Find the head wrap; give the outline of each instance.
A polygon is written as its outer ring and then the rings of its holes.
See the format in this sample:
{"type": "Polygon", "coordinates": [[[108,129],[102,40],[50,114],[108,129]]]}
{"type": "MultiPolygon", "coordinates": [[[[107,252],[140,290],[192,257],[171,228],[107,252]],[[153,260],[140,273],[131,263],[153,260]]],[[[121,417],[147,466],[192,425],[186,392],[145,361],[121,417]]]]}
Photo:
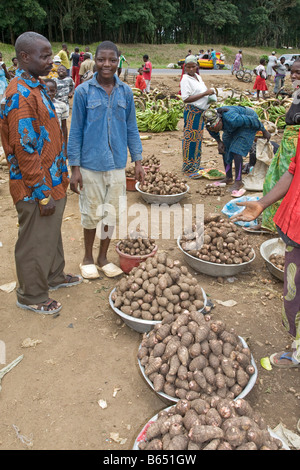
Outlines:
{"type": "Polygon", "coordinates": [[[194,55],[190,55],[186,57],[185,60],[185,64],[193,62],[192,63],[198,64],[198,60],[196,56],[194,55]]]}
{"type": "Polygon", "coordinates": [[[203,118],[208,129],[213,130],[215,126],[217,126],[221,120],[222,116],[216,111],[218,110],[213,109],[209,108],[211,109],[207,109],[203,114],[203,118]]]}
{"type": "Polygon", "coordinates": [[[53,57],[53,62],[57,62],[61,63],[61,60],[59,56],[57,55],[53,57]]]}

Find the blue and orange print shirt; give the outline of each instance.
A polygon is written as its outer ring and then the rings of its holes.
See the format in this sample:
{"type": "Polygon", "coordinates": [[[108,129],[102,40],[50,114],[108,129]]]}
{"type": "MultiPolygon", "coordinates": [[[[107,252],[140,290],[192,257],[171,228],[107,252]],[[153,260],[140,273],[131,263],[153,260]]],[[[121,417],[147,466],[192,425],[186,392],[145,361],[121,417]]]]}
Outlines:
{"type": "Polygon", "coordinates": [[[61,200],[65,196],[69,181],[66,160],[64,154],[63,139],[61,130],[54,106],[47,93],[46,88],[42,81],[37,80],[23,70],[17,69],[15,78],[9,84],[6,90],[6,97],[4,107],[1,111],[1,138],[4,151],[9,165],[10,187],[10,192],[15,204],[20,201],[27,201],[31,202],[38,201],[51,195],[54,200],[61,200]]]}

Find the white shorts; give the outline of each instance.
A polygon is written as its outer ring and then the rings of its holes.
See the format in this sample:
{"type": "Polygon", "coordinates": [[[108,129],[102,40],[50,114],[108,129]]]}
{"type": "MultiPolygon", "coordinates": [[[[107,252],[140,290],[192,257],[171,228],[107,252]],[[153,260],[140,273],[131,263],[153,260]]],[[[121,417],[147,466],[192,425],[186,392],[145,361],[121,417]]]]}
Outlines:
{"type": "Polygon", "coordinates": [[[118,169],[105,172],[88,170],[80,167],[82,176],[83,186],[79,198],[79,206],[81,214],[81,223],[84,229],[96,229],[100,220],[106,225],[114,227],[119,219],[120,211],[120,197],[126,197],[126,178],[125,169],[118,169]]]}

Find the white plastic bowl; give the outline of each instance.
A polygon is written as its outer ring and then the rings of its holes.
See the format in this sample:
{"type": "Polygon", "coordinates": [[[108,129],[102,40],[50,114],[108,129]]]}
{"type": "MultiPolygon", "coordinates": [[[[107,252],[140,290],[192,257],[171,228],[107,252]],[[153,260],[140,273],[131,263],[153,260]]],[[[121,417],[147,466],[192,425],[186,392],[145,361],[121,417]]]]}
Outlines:
{"type": "Polygon", "coordinates": [[[250,261],[237,264],[222,264],[214,263],[202,260],[191,255],[188,252],[184,251],[180,243],[181,237],[180,235],[177,240],[177,244],[184,256],[185,262],[191,266],[195,271],[212,276],[217,277],[228,277],[233,276],[241,272],[254,261],[255,257],[255,252],[252,248],[253,257],[250,261]]]}
{"type": "MultiPolygon", "coordinates": [[[[112,299],[112,295],[115,290],[115,287],[111,292],[109,296],[109,302],[111,307],[114,311],[117,314],[122,318],[125,324],[134,330],[142,333],[149,332],[153,328],[155,324],[162,322],[160,321],[156,321],[146,320],[128,315],[122,312],[122,311],[115,307],[112,299]]],[[[201,288],[202,290],[204,306],[200,311],[201,312],[206,308],[207,302],[207,297],[205,291],[201,288]]]]}
{"type": "Polygon", "coordinates": [[[136,189],[141,195],[145,202],[152,204],[167,204],[169,205],[177,203],[182,199],[183,199],[189,190],[190,189],[188,185],[186,183],[185,185],[187,189],[184,192],[172,195],[159,195],[147,193],[143,191],[141,191],[139,187],[141,183],[137,182],[135,188],[136,186],[136,189]]]}
{"type": "MultiPolygon", "coordinates": [[[[245,398],[249,393],[251,391],[255,384],[257,379],[258,373],[257,367],[253,357],[251,353],[251,363],[254,368],[254,372],[251,376],[248,383],[241,393],[233,400],[236,400],[240,398],[245,398]]],[[[144,366],[142,366],[140,361],[138,358],[138,363],[142,374],[149,386],[162,398],[170,402],[177,403],[179,400],[179,398],[173,397],[164,393],[165,392],[156,392],[154,389],[153,383],[151,382],[145,373],[145,371],[144,366]]],[[[248,346],[246,342],[243,338],[239,336],[244,348],[248,348],[248,346]]]]}
{"type": "Polygon", "coordinates": [[[276,254],[284,256],[285,254],[285,245],[281,238],[273,238],[262,243],[260,247],[260,253],[265,262],[267,267],[271,274],[275,276],[278,279],[283,282],[284,280],[284,270],[281,270],[269,261],[269,259],[272,254],[276,254]]]}

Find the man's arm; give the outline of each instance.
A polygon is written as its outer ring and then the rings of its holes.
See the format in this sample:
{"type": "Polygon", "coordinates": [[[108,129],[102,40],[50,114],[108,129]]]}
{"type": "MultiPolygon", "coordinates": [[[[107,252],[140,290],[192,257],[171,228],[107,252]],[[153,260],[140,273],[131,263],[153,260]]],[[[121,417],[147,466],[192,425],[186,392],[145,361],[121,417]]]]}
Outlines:
{"type": "Polygon", "coordinates": [[[26,98],[16,94],[8,97],[2,114],[3,120],[3,124],[1,128],[1,137],[8,162],[15,157],[22,180],[24,184],[30,191],[33,198],[38,201],[41,215],[46,216],[52,215],[55,211],[55,202],[51,196],[51,189],[46,183],[45,170],[42,165],[40,141],[48,136],[42,136],[41,130],[43,127],[39,125],[39,118],[36,107],[32,106],[26,98]],[[24,118],[26,115],[31,117],[24,118]]]}
{"type": "Polygon", "coordinates": [[[42,165],[42,160],[39,151],[39,144],[46,136],[41,135],[42,126],[39,121],[38,110],[33,107],[25,97],[16,94],[7,98],[3,113],[3,124],[1,132],[2,141],[5,142],[6,155],[14,155],[17,160],[24,184],[33,191],[33,195],[38,199],[47,198],[50,194],[51,188],[46,186],[45,170],[42,165]],[[23,116],[31,116],[26,118],[23,116]]]}

